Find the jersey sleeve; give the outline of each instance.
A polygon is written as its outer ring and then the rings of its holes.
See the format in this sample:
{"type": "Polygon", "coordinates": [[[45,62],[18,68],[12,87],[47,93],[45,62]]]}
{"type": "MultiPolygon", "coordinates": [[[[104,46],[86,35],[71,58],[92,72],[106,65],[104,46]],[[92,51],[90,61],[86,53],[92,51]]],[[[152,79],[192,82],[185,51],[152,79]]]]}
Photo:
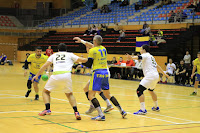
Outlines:
{"type": "Polygon", "coordinates": [[[194,65],[197,66],[197,59],[194,60],[194,65]]]}
{"type": "Polygon", "coordinates": [[[72,60],[74,61],[72,62],[76,62],[77,61],[79,57],[75,55],[72,53],[70,55],[72,60]]]}
{"type": "Polygon", "coordinates": [[[144,60],[148,57],[146,54],[143,54],[139,55],[143,58],[141,59],[144,60]]]}
{"type": "Polygon", "coordinates": [[[94,51],[95,50],[91,49],[90,48],[88,58],[90,58],[94,59],[94,51]]]}
{"type": "Polygon", "coordinates": [[[27,58],[27,62],[31,62],[32,60],[32,56],[31,55],[27,58]]]}
{"type": "Polygon", "coordinates": [[[54,55],[52,55],[48,58],[47,62],[48,61],[52,63],[53,63],[53,59],[54,55]]]}

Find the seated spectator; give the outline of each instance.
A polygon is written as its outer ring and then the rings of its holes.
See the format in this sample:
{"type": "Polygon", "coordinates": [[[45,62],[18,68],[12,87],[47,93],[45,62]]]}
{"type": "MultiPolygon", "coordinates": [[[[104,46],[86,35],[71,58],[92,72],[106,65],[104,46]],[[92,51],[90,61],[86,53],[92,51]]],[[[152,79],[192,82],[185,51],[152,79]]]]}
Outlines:
{"type": "Polygon", "coordinates": [[[177,71],[175,73],[175,79],[176,83],[174,84],[178,84],[185,85],[186,79],[186,69],[183,59],[182,61],[181,59],[180,64],[177,68],[177,71]]]}
{"type": "MultiPolygon", "coordinates": [[[[122,74],[121,68],[116,68],[116,70],[117,76],[120,80],[123,75],[122,74]]],[[[126,60],[125,62],[121,56],[119,59],[119,61],[114,65],[119,65],[120,67],[123,63],[126,64],[126,60]]]]}
{"type": "Polygon", "coordinates": [[[145,29],[145,33],[144,31],[143,36],[149,36],[151,31],[151,29],[149,25],[147,25],[145,29]]]}
{"type": "Polygon", "coordinates": [[[133,70],[133,75],[135,75],[136,80],[138,76],[139,78],[144,77],[142,67],[142,60],[140,59],[136,61],[138,62],[136,63],[135,64],[135,68],[131,69],[133,70]]]}
{"type": "Polygon", "coordinates": [[[136,2],[135,7],[135,9],[136,11],[142,9],[144,7],[138,3],[140,2],[136,2]]]}
{"type": "Polygon", "coordinates": [[[93,25],[91,30],[89,34],[91,35],[89,36],[96,35],[98,31],[98,28],[94,25],[93,25]]]}
{"type": "MultiPolygon", "coordinates": [[[[170,76],[173,76],[176,70],[176,65],[174,64],[172,59],[170,57],[169,62],[166,67],[166,71],[163,71],[170,76]]],[[[160,83],[168,83],[167,82],[168,78],[166,78],[165,82],[162,81],[163,74],[161,73],[159,73],[160,77],[160,83]]]]}
{"type": "Polygon", "coordinates": [[[111,65],[115,65],[117,62],[116,57],[113,57],[111,61],[108,61],[108,64],[111,65]]]}
{"type": "Polygon", "coordinates": [[[129,5],[129,1],[128,0],[124,0],[120,5],[121,8],[121,6],[125,6],[129,5]]]}
{"type": "Polygon", "coordinates": [[[2,55],[0,57],[0,65],[5,65],[3,64],[7,63],[7,57],[3,52],[2,55]]]}
{"type": "Polygon", "coordinates": [[[99,32],[102,36],[103,35],[106,34],[107,30],[107,28],[106,24],[101,24],[101,26],[99,32]]]}
{"type": "Polygon", "coordinates": [[[197,9],[197,4],[195,0],[192,4],[187,7],[188,8],[194,8],[194,11],[198,10],[197,9]]]}
{"type": "Polygon", "coordinates": [[[174,20],[176,15],[177,14],[173,12],[175,11],[171,11],[170,16],[168,21],[170,22],[168,23],[172,23],[176,21],[174,20]]]}
{"type": "Polygon", "coordinates": [[[144,21],[143,27],[144,28],[140,30],[140,33],[143,34],[144,34],[144,33],[146,29],[148,24],[147,25],[146,21],[144,21]]]}
{"type": "Polygon", "coordinates": [[[85,31],[83,36],[85,36],[89,35],[90,31],[91,33],[91,29],[92,29],[90,25],[89,25],[87,30],[85,31]]]}
{"type": "Polygon", "coordinates": [[[185,12],[184,13],[182,9],[180,12],[178,10],[176,17],[176,21],[178,22],[182,22],[187,18],[187,14],[185,12]]]}
{"type": "Polygon", "coordinates": [[[186,54],[183,59],[185,63],[186,68],[189,69],[191,66],[191,54],[190,56],[189,51],[186,51],[186,54]]]}
{"type": "MultiPolygon", "coordinates": [[[[109,69],[111,76],[111,78],[114,78],[116,74],[116,73],[118,70],[118,69],[114,67],[110,67],[109,69]]],[[[118,63],[117,62],[116,57],[113,57],[112,61],[108,61],[109,66],[110,65],[114,65],[118,63]]]]}
{"type": "Polygon", "coordinates": [[[155,46],[157,45],[157,41],[152,32],[149,34],[149,40],[150,38],[149,42],[150,40],[150,45],[155,46]]]}
{"type": "Polygon", "coordinates": [[[161,43],[166,43],[166,40],[164,40],[163,35],[163,30],[162,32],[159,28],[156,39],[157,41],[157,45],[161,43]]]}
{"type": "Polygon", "coordinates": [[[125,40],[125,34],[124,30],[121,30],[119,31],[120,35],[117,41],[118,42],[125,40]]]}
{"type": "Polygon", "coordinates": [[[116,23],[113,29],[115,33],[119,33],[120,29],[120,27],[118,23],[116,23]]]}
{"type": "MultiPolygon", "coordinates": [[[[132,68],[127,68],[126,79],[131,79],[132,81],[133,77],[133,73],[132,68]]],[[[132,60],[127,59],[126,64],[126,66],[135,66],[135,62],[131,59],[132,60]]]]}
{"type": "Polygon", "coordinates": [[[158,28],[157,37],[163,37],[163,31],[162,31],[159,29],[158,28]]]}
{"type": "Polygon", "coordinates": [[[121,63],[126,63],[126,60],[125,62],[121,56],[119,59],[119,61],[114,65],[121,65],[121,63]]]}
{"type": "Polygon", "coordinates": [[[103,13],[107,13],[111,12],[111,11],[107,5],[103,5],[100,12],[103,13]]]}

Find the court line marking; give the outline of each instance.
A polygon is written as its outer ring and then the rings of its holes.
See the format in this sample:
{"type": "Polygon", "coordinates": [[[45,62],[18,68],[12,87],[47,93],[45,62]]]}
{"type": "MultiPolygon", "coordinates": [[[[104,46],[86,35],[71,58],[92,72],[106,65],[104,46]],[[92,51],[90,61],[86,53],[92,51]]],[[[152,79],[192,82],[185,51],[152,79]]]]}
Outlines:
{"type": "MultiPolygon", "coordinates": [[[[136,116],[144,117],[156,120],[163,121],[170,123],[177,124],[176,122],[169,121],[162,119],[150,117],[141,115],[135,115],[136,116]]],[[[68,100],[62,99],[51,97],[53,99],[61,101],[70,102],[68,100]]],[[[77,101],[77,104],[86,105],[86,106],[90,106],[90,105],[82,103],[78,103],[77,101]]],[[[126,113],[134,115],[132,114],[133,113],[128,112],[126,113]]],[[[115,111],[120,112],[117,110],[112,110],[115,111]]],[[[105,107],[100,107],[103,108],[105,109],[105,107]]],[[[189,121],[191,120],[186,120],[189,121]]],[[[9,95],[9,94],[8,93],[8,95],[9,95]]],[[[20,96],[20,95],[19,94],[19,96],[20,96]]],[[[192,120],[192,122],[193,122],[193,121],[192,120]]]]}

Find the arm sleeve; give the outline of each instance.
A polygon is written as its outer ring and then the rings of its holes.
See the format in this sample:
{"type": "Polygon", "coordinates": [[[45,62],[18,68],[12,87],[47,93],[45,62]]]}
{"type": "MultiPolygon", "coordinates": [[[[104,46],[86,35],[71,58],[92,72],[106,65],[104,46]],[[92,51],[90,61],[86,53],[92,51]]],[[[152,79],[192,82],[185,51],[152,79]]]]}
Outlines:
{"type": "Polygon", "coordinates": [[[52,63],[53,63],[53,55],[52,55],[48,58],[47,62],[48,61],[52,63]]]}
{"type": "Polygon", "coordinates": [[[28,69],[28,64],[29,64],[27,60],[25,60],[24,69],[28,69]]]}
{"type": "Polygon", "coordinates": [[[93,59],[92,58],[88,58],[88,61],[86,63],[82,63],[82,65],[87,66],[85,67],[91,68],[93,63],[93,59]]]}
{"type": "Polygon", "coordinates": [[[71,60],[72,58],[73,62],[76,62],[77,61],[79,57],[75,55],[72,53],[71,54],[71,60]]]}

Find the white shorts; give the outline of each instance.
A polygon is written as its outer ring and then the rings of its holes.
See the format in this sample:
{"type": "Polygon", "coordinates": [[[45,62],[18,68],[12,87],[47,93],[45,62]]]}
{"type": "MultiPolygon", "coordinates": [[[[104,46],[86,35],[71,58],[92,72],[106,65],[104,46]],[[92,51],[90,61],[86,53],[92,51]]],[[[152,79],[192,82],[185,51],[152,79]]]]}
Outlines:
{"type": "Polygon", "coordinates": [[[155,89],[156,86],[159,80],[159,76],[157,75],[158,76],[146,77],[145,77],[141,80],[140,85],[144,86],[146,89],[155,89]]]}
{"type": "Polygon", "coordinates": [[[58,88],[62,88],[64,92],[64,93],[68,93],[72,92],[72,84],[71,73],[64,73],[66,74],[51,75],[44,88],[49,91],[53,91],[51,90],[58,88]]]}

